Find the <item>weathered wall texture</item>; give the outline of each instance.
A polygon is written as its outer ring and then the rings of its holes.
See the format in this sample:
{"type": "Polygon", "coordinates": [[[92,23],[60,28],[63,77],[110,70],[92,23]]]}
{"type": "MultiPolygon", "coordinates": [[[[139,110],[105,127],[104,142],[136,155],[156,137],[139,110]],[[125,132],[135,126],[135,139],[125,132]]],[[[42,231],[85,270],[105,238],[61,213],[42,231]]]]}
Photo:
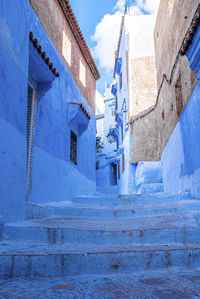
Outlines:
{"type": "Polygon", "coordinates": [[[131,109],[130,114],[130,120],[134,119],[138,114],[145,111],[151,107],[155,104],[157,91],[156,84],[156,79],[155,60],[154,56],[149,56],[145,57],[137,58],[131,60],[130,85],[130,89],[131,89],[130,93],[131,95],[130,100],[131,104],[130,105],[131,109]]]}
{"type": "Polygon", "coordinates": [[[182,43],[200,1],[188,1],[178,0],[174,2],[173,10],[169,5],[167,0],[161,0],[154,34],[155,42],[155,56],[157,72],[157,77],[158,91],[157,102],[153,110],[139,117],[132,122],[131,127],[133,136],[132,155],[131,162],[160,160],[163,149],[167,142],[176,124],[196,85],[195,73],[190,68],[188,60],[186,56],[181,56],[179,52],[182,43]],[[163,76],[165,73],[167,81],[163,76]]]}
{"type": "Polygon", "coordinates": [[[168,78],[170,78],[171,72],[173,66],[182,42],[189,27],[192,19],[200,1],[198,0],[174,0],[173,2],[168,0],[161,0],[154,32],[155,52],[155,59],[157,71],[157,81],[159,86],[162,80],[163,74],[166,74],[168,78]]]}
{"type": "Polygon", "coordinates": [[[155,22],[155,15],[145,15],[143,16],[126,16],[125,21],[126,40],[127,46],[126,45],[128,56],[127,54],[128,62],[127,64],[128,68],[128,76],[129,110],[129,120],[131,120],[140,113],[145,111],[154,105],[156,100],[156,93],[157,89],[156,80],[156,73],[154,55],[154,48],[153,33],[155,22]]]}
{"type": "MultiPolygon", "coordinates": [[[[200,84],[199,80],[200,78],[200,27],[199,25],[197,31],[193,37],[191,45],[186,53],[192,69],[196,71],[196,75],[198,80],[197,84],[184,110],[163,151],[161,159],[163,167],[163,175],[164,191],[168,192],[189,191],[194,196],[198,198],[200,197],[200,143],[199,139],[200,133],[200,84]]],[[[179,81],[177,95],[177,99],[181,98],[180,85],[180,79],[179,81]]],[[[200,8],[199,10],[199,19],[200,17],[200,8]]],[[[193,80],[193,75],[191,79],[193,80]]]]}
{"type": "Polygon", "coordinates": [[[65,17],[61,7],[57,0],[29,0],[34,10],[47,34],[48,35],[63,61],[71,74],[82,94],[85,98],[92,109],[93,113],[95,110],[95,99],[96,85],[96,81],[78,45],[67,21],[65,17]],[[63,35],[63,30],[71,42],[71,49],[72,47],[71,56],[71,65],[68,64],[62,53],[63,35]],[[86,69],[86,86],[83,85],[79,78],[80,59],[82,61],[86,69]]]}

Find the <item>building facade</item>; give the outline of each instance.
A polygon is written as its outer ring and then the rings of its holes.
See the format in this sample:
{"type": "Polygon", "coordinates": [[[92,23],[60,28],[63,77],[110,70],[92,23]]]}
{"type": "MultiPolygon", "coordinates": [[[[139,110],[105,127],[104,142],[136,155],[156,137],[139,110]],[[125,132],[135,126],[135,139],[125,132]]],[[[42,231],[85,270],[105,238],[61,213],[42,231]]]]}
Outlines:
{"type": "Polygon", "coordinates": [[[153,34],[155,19],[154,15],[134,16],[130,16],[127,12],[122,18],[120,33],[116,55],[114,70],[114,78],[115,82],[113,92],[116,97],[116,126],[118,129],[118,144],[117,153],[119,161],[119,166],[118,166],[120,174],[118,182],[118,192],[121,194],[129,194],[137,192],[138,188],[135,182],[135,176],[137,164],[133,161],[131,163],[131,151],[134,140],[133,139],[130,124],[133,119],[145,111],[149,111],[155,103],[156,97],[156,75],[154,51],[153,34]]]}
{"type": "Polygon", "coordinates": [[[96,189],[95,160],[95,137],[96,133],[95,116],[95,101],[96,81],[100,76],[83,37],[68,0],[50,1],[7,1],[3,0],[0,4],[0,50],[1,54],[0,65],[1,88],[0,123],[1,138],[0,149],[0,162],[1,168],[0,191],[1,197],[0,208],[3,220],[16,220],[25,218],[26,204],[35,204],[45,202],[67,200],[79,194],[94,194],[96,189]]]}

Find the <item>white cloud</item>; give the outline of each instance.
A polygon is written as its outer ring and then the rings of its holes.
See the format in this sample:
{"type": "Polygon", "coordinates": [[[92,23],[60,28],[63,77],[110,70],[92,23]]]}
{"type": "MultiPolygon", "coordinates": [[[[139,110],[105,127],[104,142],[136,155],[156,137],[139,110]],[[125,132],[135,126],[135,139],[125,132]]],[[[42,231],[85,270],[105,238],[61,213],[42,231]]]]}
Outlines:
{"type": "Polygon", "coordinates": [[[119,11],[124,12],[125,6],[125,0],[118,0],[118,1],[115,6],[113,10],[121,10],[119,11]]]}
{"type": "Polygon", "coordinates": [[[95,31],[91,39],[97,43],[97,45],[92,49],[92,53],[94,57],[98,59],[100,64],[100,67],[104,68],[108,71],[114,67],[114,57],[115,51],[117,48],[117,44],[119,36],[120,27],[122,14],[118,10],[114,15],[108,14],[107,13],[96,27],[95,31]]]}
{"type": "Polygon", "coordinates": [[[148,13],[156,13],[159,5],[160,0],[137,0],[136,2],[136,6],[137,6],[144,11],[146,11],[148,13]]]}
{"type": "MultiPolygon", "coordinates": [[[[100,67],[105,69],[105,71],[109,72],[114,69],[114,64],[115,52],[117,48],[117,45],[119,37],[120,27],[121,21],[121,17],[124,12],[125,6],[125,0],[118,0],[116,4],[113,9],[116,12],[112,14],[106,14],[102,19],[97,25],[94,33],[91,37],[92,41],[96,42],[96,45],[91,51],[93,55],[99,62],[100,67]]],[[[144,14],[144,10],[148,13],[156,13],[160,0],[136,0],[134,5],[129,7],[129,14],[135,16],[144,14]]]]}
{"type": "Polygon", "coordinates": [[[130,6],[129,8],[129,12],[131,16],[138,16],[143,14],[142,10],[138,7],[136,6],[130,6]]]}

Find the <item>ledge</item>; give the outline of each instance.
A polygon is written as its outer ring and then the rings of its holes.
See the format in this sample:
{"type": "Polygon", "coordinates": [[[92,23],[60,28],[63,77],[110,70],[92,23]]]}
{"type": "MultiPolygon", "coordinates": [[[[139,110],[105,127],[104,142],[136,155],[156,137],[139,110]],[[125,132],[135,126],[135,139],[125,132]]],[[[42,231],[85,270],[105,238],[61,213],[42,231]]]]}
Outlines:
{"type": "Polygon", "coordinates": [[[39,46],[37,39],[33,37],[33,33],[31,32],[29,32],[29,38],[31,42],[32,40],[33,45],[37,50],[41,57],[49,67],[49,68],[56,77],[59,77],[59,74],[53,64],[50,60],[49,57],[46,56],[46,52],[41,50],[43,49],[42,48],[40,44],[39,46]]]}
{"type": "Polygon", "coordinates": [[[91,116],[90,115],[82,104],[77,102],[72,102],[72,100],[69,104],[68,111],[68,122],[71,123],[77,124],[79,128],[79,132],[80,134],[87,129],[89,122],[89,121],[91,118],[91,116]]]}

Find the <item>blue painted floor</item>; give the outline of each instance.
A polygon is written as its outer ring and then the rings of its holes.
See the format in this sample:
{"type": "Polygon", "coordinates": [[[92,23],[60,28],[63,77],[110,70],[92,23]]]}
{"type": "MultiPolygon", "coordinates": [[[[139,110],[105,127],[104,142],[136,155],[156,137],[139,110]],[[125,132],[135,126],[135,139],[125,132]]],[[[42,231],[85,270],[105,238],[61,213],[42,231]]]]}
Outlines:
{"type": "Polygon", "coordinates": [[[123,299],[196,299],[200,298],[200,269],[193,270],[176,268],[174,269],[159,271],[147,271],[138,273],[105,275],[80,276],[64,278],[16,279],[1,281],[0,284],[0,298],[3,299],[82,299],[114,299],[118,298],[123,299]]]}

